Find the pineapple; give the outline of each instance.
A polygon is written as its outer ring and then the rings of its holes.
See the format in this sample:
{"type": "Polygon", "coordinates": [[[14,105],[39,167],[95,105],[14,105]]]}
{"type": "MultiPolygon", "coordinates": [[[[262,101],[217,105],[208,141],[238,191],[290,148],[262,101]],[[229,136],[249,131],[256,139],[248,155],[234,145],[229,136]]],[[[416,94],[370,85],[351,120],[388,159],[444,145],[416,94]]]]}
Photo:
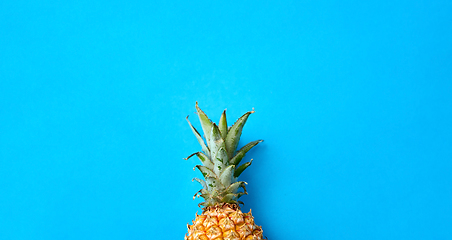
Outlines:
{"type": "Polygon", "coordinates": [[[226,109],[222,114],[218,125],[212,122],[196,103],[196,108],[204,134],[206,142],[186,117],[190,127],[202,148],[202,152],[197,152],[186,158],[186,160],[195,155],[200,159],[202,165],[196,165],[195,168],[199,169],[205,179],[193,178],[204,187],[192,197],[203,197],[205,201],[199,204],[203,211],[201,215],[196,214],[196,218],[193,221],[192,225],[187,224],[188,230],[184,240],[258,240],[263,239],[263,235],[262,228],[254,223],[254,219],[251,213],[243,213],[240,209],[239,205],[244,203],[237,200],[243,195],[247,194],[245,186],[246,182],[238,180],[239,175],[250,165],[252,160],[241,165],[239,165],[245,154],[253,147],[263,140],[258,140],[249,143],[236,152],[236,151],[243,127],[249,116],[253,111],[247,112],[235,122],[232,126],[228,128],[226,120],[226,109]]]}

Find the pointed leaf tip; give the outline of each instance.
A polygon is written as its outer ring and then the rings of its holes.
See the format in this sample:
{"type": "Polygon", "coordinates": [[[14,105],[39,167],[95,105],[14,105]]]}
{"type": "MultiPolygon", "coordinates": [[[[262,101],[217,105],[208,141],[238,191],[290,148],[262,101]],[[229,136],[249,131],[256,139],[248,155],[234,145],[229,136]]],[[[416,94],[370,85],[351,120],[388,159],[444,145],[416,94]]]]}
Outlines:
{"type": "Polygon", "coordinates": [[[264,141],[262,140],[257,140],[252,142],[251,142],[242,147],[230,161],[230,164],[238,165],[248,151],[259,143],[264,141]]]}
{"type": "Polygon", "coordinates": [[[190,158],[195,155],[197,155],[197,156],[202,163],[204,167],[205,166],[210,169],[213,169],[214,165],[214,164],[204,153],[200,152],[197,152],[192,154],[186,158],[184,158],[184,160],[188,160],[190,158]]]}
{"type": "Polygon", "coordinates": [[[250,162],[245,163],[240,166],[235,170],[234,175],[235,178],[238,178],[243,171],[248,167],[250,166],[253,160],[252,158],[250,161],[250,162]]]}
{"type": "Polygon", "coordinates": [[[210,152],[209,149],[204,141],[201,136],[199,132],[194,127],[188,119],[189,116],[188,115],[186,119],[192,131],[202,148],[202,151],[208,155],[209,156],[210,156],[210,152]]]}
{"type": "Polygon", "coordinates": [[[255,111],[251,111],[246,113],[237,120],[229,130],[225,141],[226,143],[226,147],[228,151],[229,156],[233,156],[233,154],[234,154],[241,136],[242,130],[250,114],[254,112],[255,111]]]}
{"type": "Polygon", "coordinates": [[[208,147],[210,148],[210,133],[212,126],[212,122],[205,113],[201,110],[197,104],[196,103],[196,108],[200,122],[201,122],[201,124],[208,147]]]}
{"type": "Polygon", "coordinates": [[[226,109],[225,109],[222,114],[220,118],[219,125],[219,129],[221,134],[221,138],[222,137],[224,141],[225,140],[227,136],[228,130],[227,122],[226,117],[226,109]]]}
{"type": "Polygon", "coordinates": [[[196,165],[194,169],[198,168],[202,174],[205,179],[206,177],[206,179],[210,177],[216,177],[216,174],[211,171],[210,169],[205,166],[200,165],[196,165]]]}
{"type": "Polygon", "coordinates": [[[186,158],[182,158],[185,160],[187,160],[196,154],[197,153],[194,153],[190,155],[186,158]]]}
{"type": "Polygon", "coordinates": [[[203,189],[207,190],[208,188],[208,187],[205,181],[201,179],[197,178],[193,178],[192,180],[193,181],[191,182],[196,181],[198,182],[202,185],[203,189]]]}

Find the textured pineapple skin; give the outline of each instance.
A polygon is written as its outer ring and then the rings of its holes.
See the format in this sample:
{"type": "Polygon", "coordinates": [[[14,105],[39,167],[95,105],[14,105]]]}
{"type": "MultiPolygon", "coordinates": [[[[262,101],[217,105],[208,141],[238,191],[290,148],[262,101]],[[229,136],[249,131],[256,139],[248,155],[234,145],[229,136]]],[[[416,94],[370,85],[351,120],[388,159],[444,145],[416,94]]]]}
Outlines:
{"type": "Polygon", "coordinates": [[[254,223],[254,219],[250,211],[249,213],[243,213],[237,204],[231,204],[226,203],[220,204],[214,206],[206,207],[201,215],[197,215],[192,225],[187,225],[188,229],[188,233],[185,237],[185,240],[259,240],[264,239],[262,228],[254,223]]]}

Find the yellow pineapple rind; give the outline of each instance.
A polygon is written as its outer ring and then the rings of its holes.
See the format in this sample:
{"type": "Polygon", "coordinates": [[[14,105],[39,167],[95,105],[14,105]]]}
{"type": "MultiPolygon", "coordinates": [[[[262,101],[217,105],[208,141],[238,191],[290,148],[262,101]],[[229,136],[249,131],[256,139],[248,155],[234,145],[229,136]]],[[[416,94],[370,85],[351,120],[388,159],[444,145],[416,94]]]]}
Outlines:
{"type": "Polygon", "coordinates": [[[188,233],[184,239],[188,240],[264,240],[262,228],[254,223],[254,219],[250,211],[249,213],[243,213],[237,204],[222,203],[204,208],[202,214],[196,216],[191,225],[187,225],[188,229],[188,233]]]}

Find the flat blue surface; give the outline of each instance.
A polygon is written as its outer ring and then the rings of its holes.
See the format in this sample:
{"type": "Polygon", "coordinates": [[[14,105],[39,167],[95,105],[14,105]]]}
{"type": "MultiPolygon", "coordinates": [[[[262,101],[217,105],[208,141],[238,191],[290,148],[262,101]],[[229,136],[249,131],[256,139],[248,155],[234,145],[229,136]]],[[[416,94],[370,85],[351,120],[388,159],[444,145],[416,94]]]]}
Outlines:
{"type": "Polygon", "coordinates": [[[264,233],[270,240],[307,239],[317,240],[354,239],[452,239],[452,1],[442,1],[131,1],[18,1],[0,2],[0,240],[37,239],[183,239],[187,224],[194,218],[199,200],[192,201],[192,195],[201,187],[190,180],[199,174],[191,169],[198,163],[195,157],[185,162],[183,158],[200,149],[184,118],[189,115],[193,124],[200,129],[195,113],[195,100],[215,122],[226,107],[230,124],[254,106],[256,113],[251,115],[244,130],[240,145],[259,139],[266,140],[247,154],[246,159],[254,159],[252,166],[240,178],[248,182],[248,196],[243,197],[245,212],[252,208],[257,223],[263,226],[264,233]]]}

